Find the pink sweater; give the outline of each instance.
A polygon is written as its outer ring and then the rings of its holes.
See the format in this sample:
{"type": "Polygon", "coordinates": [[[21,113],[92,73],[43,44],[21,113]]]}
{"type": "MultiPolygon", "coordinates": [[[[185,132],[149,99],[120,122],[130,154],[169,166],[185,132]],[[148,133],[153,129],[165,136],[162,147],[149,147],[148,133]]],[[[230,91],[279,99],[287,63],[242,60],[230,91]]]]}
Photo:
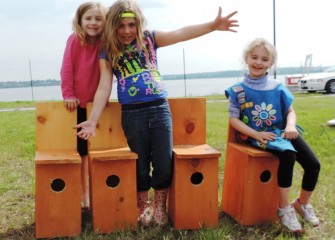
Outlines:
{"type": "Polygon", "coordinates": [[[61,86],[63,98],[66,100],[69,99],[79,99],[80,103],[80,107],[85,108],[87,102],[93,101],[94,95],[96,91],[99,81],[100,76],[99,67],[99,53],[100,47],[99,42],[93,45],[85,44],[81,45],[79,38],[74,33],[69,36],[64,53],[62,65],[60,73],[61,77],[61,86]]]}

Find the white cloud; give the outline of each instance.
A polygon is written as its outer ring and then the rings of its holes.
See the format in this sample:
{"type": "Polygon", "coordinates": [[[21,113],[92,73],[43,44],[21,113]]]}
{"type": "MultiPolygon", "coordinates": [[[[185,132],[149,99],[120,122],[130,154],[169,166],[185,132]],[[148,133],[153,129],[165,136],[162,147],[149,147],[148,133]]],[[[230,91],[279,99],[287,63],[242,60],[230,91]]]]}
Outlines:
{"type": "MultiPolygon", "coordinates": [[[[238,33],[222,32],[215,32],[194,40],[166,47],[158,50],[158,60],[162,74],[183,73],[183,49],[185,53],[186,65],[186,72],[216,71],[242,68],[241,57],[242,51],[246,43],[256,37],[264,37],[273,42],[273,1],[265,0],[236,0],[232,1],[224,0],[137,0],[148,21],[150,29],[170,30],[190,24],[200,23],[214,19],[221,4],[223,10],[221,14],[225,15],[235,10],[239,11],[235,18],[239,20],[238,33]]],[[[80,0],[36,0],[32,1],[20,0],[3,1],[0,11],[0,28],[2,29],[0,41],[0,81],[16,81],[29,80],[29,60],[31,60],[33,79],[59,79],[59,71],[66,41],[71,31],[71,22],[77,7],[84,1],[80,0]]],[[[333,11],[335,4],[334,0],[294,0],[276,0],[276,43],[279,54],[278,67],[302,65],[307,54],[313,54],[313,66],[320,66],[335,65],[333,58],[335,47],[332,38],[335,34],[335,29],[333,25],[333,11]]],[[[100,1],[107,6],[111,5],[114,1],[105,0],[100,1]]]]}

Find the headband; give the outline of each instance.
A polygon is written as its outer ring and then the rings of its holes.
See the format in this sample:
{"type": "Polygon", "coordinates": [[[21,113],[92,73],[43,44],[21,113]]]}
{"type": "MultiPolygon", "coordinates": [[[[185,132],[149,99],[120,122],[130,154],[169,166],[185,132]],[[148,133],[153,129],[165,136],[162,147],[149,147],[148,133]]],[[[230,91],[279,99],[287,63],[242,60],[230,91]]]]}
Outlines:
{"type": "Polygon", "coordinates": [[[129,12],[125,12],[121,14],[120,15],[121,18],[125,18],[129,17],[136,18],[136,17],[135,13],[129,12]]]}

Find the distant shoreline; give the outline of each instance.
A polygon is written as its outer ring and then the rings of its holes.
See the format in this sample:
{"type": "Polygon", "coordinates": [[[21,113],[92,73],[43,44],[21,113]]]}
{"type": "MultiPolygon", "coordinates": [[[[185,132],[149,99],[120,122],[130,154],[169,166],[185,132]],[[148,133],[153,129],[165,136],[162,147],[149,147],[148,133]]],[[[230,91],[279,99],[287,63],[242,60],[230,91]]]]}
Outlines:
{"type": "MultiPolygon", "coordinates": [[[[201,79],[206,78],[204,79],[217,78],[227,78],[240,77],[244,75],[244,71],[240,70],[225,70],[227,71],[205,72],[199,73],[177,74],[170,74],[162,75],[162,78],[167,81],[169,80],[173,80],[194,79],[201,79]]],[[[60,80],[52,79],[48,79],[44,80],[20,81],[12,81],[0,82],[0,89],[9,88],[16,88],[35,87],[56,86],[60,86],[60,80]]],[[[303,67],[287,67],[283,68],[276,68],[276,75],[285,75],[300,74],[304,72],[303,67]]],[[[318,67],[310,70],[310,73],[319,72],[323,70],[328,67],[318,67]]],[[[273,71],[272,68],[269,74],[273,75],[273,71]]]]}

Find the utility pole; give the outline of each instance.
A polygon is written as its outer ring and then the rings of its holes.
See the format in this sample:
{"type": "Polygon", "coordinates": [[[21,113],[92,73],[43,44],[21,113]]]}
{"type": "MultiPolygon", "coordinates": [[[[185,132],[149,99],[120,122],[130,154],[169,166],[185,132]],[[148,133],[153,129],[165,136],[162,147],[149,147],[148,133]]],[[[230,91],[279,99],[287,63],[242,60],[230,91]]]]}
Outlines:
{"type": "Polygon", "coordinates": [[[31,86],[32,100],[33,102],[34,100],[33,85],[32,74],[31,65],[31,61],[29,59],[29,66],[30,72],[31,86]]]}
{"type": "Polygon", "coordinates": [[[184,76],[184,86],[185,94],[184,92],[185,95],[185,99],[186,97],[186,77],[185,62],[185,52],[183,47],[183,62],[184,76]]]}

